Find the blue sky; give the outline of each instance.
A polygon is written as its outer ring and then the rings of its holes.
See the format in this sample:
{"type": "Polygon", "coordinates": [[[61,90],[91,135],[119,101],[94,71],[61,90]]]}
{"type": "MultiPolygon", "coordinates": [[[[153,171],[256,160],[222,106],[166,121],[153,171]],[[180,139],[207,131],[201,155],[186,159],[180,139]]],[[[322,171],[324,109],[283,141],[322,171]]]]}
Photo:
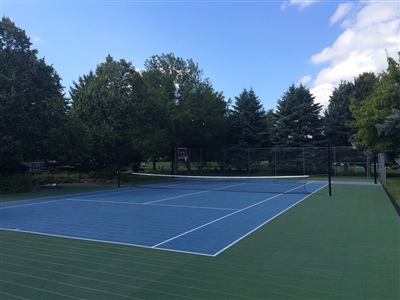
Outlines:
{"type": "Polygon", "coordinates": [[[319,1],[315,0],[267,1],[128,1],[76,1],[72,0],[56,1],[25,1],[0,0],[1,15],[11,18],[31,39],[34,48],[39,50],[39,57],[45,57],[47,63],[52,64],[62,79],[68,96],[69,86],[81,76],[96,68],[109,54],[118,60],[123,58],[139,69],[143,68],[144,62],[153,55],[172,53],[185,59],[193,59],[204,72],[204,77],[208,77],[217,91],[222,91],[226,98],[235,99],[244,88],[253,88],[266,110],[276,108],[276,104],[291,84],[297,85],[302,81],[315,97],[316,101],[326,106],[331,93],[341,80],[350,80],[366,71],[380,72],[387,67],[385,48],[393,58],[399,50],[399,20],[400,8],[398,1],[319,1]]]}

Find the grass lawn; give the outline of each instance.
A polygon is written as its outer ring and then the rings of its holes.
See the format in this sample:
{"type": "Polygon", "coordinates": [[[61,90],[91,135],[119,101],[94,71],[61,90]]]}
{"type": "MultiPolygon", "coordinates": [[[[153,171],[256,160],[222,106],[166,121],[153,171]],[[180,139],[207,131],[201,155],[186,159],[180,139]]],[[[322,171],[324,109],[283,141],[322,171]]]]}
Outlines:
{"type": "Polygon", "coordinates": [[[395,170],[397,171],[391,170],[393,171],[389,171],[387,175],[387,180],[386,187],[394,199],[395,199],[396,203],[400,206],[400,170],[395,170]]]}

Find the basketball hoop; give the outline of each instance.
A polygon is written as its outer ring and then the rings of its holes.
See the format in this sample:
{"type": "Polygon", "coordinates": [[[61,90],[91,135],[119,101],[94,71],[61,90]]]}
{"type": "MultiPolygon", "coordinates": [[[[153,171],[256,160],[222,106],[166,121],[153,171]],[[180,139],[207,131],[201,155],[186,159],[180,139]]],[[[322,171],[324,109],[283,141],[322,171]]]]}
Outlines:
{"type": "Polygon", "coordinates": [[[185,162],[187,161],[189,156],[188,157],[188,153],[187,148],[178,148],[178,159],[182,159],[183,160],[184,158],[185,162]]]}

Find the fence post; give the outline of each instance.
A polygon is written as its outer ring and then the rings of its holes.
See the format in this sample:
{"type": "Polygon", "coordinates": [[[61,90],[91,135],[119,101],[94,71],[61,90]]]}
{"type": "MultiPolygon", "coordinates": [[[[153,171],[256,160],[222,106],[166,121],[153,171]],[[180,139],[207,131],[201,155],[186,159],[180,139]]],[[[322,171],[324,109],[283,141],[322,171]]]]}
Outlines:
{"type": "Polygon", "coordinates": [[[203,172],[203,168],[202,153],[202,149],[201,147],[199,151],[200,151],[199,155],[200,157],[199,161],[200,159],[200,165],[199,163],[200,167],[200,173],[202,176],[203,172]]]}
{"type": "Polygon", "coordinates": [[[336,178],[337,174],[336,159],[336,147],[333,147],[334,154],[333,152],[334,155],[333,162],[335,165],[335,170],[334,168],[335,174],[334,175],[336,178]]]}
{"type": "Polygon", "coordinates": [[[331,186],[332,188],[331,177],[331,150],[330,139],[328,142],[328,148],[327,146],[328,154],[328,180],[329,192],[329,196],[333,195],[332,194],[332,191],[331,186]]]}
{"type": "Polygon", "coordinates": [[[374,171],[374,184],[377,184],[377,155],[375,152],[373,155],[374,171]]]}
{"type": "Polygon", "coordinates": [[[248,156],[247,154],[248,158],[248,176],[250,176],[250,170],[251,166],[250,159],[250,148],[247,148],[247,152],[248,156]]]}

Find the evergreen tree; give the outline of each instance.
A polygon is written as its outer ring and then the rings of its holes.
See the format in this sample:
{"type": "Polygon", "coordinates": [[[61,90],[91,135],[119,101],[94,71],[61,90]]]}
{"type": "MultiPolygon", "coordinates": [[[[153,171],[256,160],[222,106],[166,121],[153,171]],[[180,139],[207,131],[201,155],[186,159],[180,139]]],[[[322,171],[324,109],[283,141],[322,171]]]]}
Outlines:
{"type": "Polygon", "coordinates": [[[322,133],[322,122],[319,114],[322,108],[320,104],[314,103],[314,98],[309,91],[302,84],[297,88],[293,84],[278,102],[275,117],[274,139],[275,145],[279,148],[273,156],[277,158],[274,163],[277,167],[279,174],[287,175],[292,174],[315,174],[326,173],[325,166],[326,159],[318,149],[311,149],[297,148],[300,147],[312,147],[319,146],[322,142],[323,138],[322,133]]]}
{"type": "Polygon", "coordinates": [[[302,85],[296,88],[293,84],[278,102],[275,117],[275,127],[274,142],[277,147],[299,147],[318,146],[322,138],[322,122],[319,114],[320,114],[322,107],[320,104],[314,103],[314,99],[309,90],[302,85]]]}
{"type": "Polygon", "coordinates": [[[349,107],[350,105],[350,99],[355,98],[355,87],[353,83],[344,81],[340,81],[339,87],[335,88],[330,98],[328,107],[325,111],[324,125],[325,133],[333,146],[351,146],[350,140],[355,132],[355,129],[351,127],[349,123],[354,120],[349,107]]]}
{"type": "Polygon", "coordinates": [[[259,99],[252,88],[248,92],[245,88],[239,96],[240,97],[235,97],[236,101],[231,112],[230,121],[231,127],[235,137],[235,141],[234,146],[240,148],[258,148],[270,146],[268,130],[267,115],[259,99]]]}

